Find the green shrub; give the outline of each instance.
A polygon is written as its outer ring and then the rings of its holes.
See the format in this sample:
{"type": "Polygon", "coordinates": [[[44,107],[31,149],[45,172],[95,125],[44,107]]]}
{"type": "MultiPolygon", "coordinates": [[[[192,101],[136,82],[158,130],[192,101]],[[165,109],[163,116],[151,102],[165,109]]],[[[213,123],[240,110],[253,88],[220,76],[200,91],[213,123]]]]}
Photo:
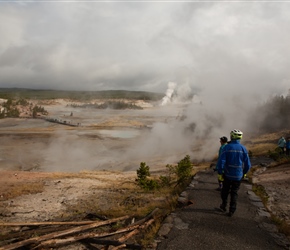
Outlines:
{"type": "Polygon", "coordinates": [[[17,101],[13,100],[9,98],[6,102],[2,103],[2,107],[4,108],[2,112],[0,112],[0,118],[11,117],[19,117],[20,115],[20,110],[18,109],[16,105],[29,106],[29,105],[31,106],[30,108],[32,111],[33,117],[36,117],[38,113],[40,113],[44,115],[47,115],[48,113],[43,107],[35,105],[32,109],[33,104],[24,99],[23,98],[17,101]]]}
{"type": "Polygon", "coordinates": [[[159,178],[161,183],[159,184],[163,187],[166,187],[171,186],[172,182],[176,180],[177,179],[176,174],[176,172],[175,167],[169,164],[167,164],[166,167],[168,171],[168,172],[167,176],[160,176],[159,178]]]}
{"type": "Polygon", "coordinates": [[[274,151],[269,150],[268,152],[268,156],[272,159],[280,163],[289,163],[290,161],[290,157],[288,156],[284,153],[283,153],[281,148],[277,147],[274,151]]]}
{"type": "Polygon", "coordinates": [[[172,181],[170,177],[168,176],[160,176],[159,178],[160,182],[160,186],[162,187],[166,187],[167,185],[167,187],[171,185],[171,181],[172,181]]]}
{"type": "Polygon", "coordinates": [[[29,102],[25,99],[21,98],[20,100],[16,101],[16,105],[28,106],[29,104],[29,102]]]}
{"type": "Polygon", "coordinates": [[[264,187],[264,186],[258,184],[254,184],[252,187],[253,192],[258,196],[260,197],[264,205],[266,205],[268,201],[269,196],[268,195],[264,187]]]}
{"type": "Polygon", "coordinates": [[[141,162],[140,164],[140,168],[137,171],[137,177],[136,181],[138,186],[139,186],[143,189],[149,191],[154,190],[159,188],[160,186],[157,180],[149,179],[147,178],[150,177],[150,167],[145,165],[147,164],[145,162],[141,162]]]}
{"type": "Polygon", "coordinates": [[[176,166],[174,166],[167,164],[166,167],[168,170],[168,175],[166,176],[161,176],[160,175],[159,180],[148,179],[149,176],[150,178],[150,169],[148,165],[147,167],[145,162],[140,162],[140,167],[137,171],[137,177],[136,181],[138,186],[145,190],[153,190],[157,189],[161,187],[166,187],[170,186],[175,182],[177,186],[180,185],[180,186],[187,185],[188,181],[190,180],[192,176],[192,172],[193,168],[190,159],[189,155],[186,155],[186,157],[180,161],[178,163],[176,166]]]}
{"type": "Polygon", "coordinates": [[[175,172],[177,176],[177,183],[178,185],[183,183],[185,181],[191,178],[193,176],[191,175],[193,168],[190,160],[190,156],[189,155],[185,155],[187,156],[179,162],[178,161],[178,165],[175,168],[175,172]]]}
{"type": "Polygon", "coordinates": [[[145,162],[141,162],[140,164],[140,168],[137,171],[137,175],[138,179],[136,180],[144,180],[148,177],[150,176],[150,169],[148,165],[147,167],[145,162]]]}
{"type": "Polygon", "coordinates": [[[274,160],[277,161],[278,161],[281,156],[282,151],[281,150],[278,146],[274,151],[269,150],[268,153],[269,157],[274,160]]]}

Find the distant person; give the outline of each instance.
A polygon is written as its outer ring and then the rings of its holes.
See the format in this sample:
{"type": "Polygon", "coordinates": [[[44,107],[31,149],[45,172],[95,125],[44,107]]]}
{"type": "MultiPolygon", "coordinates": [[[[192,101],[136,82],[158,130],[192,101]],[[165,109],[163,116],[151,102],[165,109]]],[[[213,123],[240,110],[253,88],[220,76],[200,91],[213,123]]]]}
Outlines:
{"type": "Polygon", "coordinates": [[[290,154],[290,137],[288,137],[286,143],[286,147],[285,145],[286,149],[286,155],[289,156],[290,154]]]}
{"type": "Polygon", "coordinates": [[[228,200],[228,196],[230,193],[230,198],[229,211],[228,216],[232,217],[231,216],[235,213],[237,205],[238,191],[240,187],[241,181],[243,177],[249,170],[251,166],[247,150],[244,145],[241,144],[240,141],[243,135],[242,131],[235,129],[230,132],[231,142],[225,145],[223,148],[217,164],[218,174],[223,174],[224,178],[223,185],[221,192],[222,205],[220,205],[220,209],[225,212],[226,210],[228,200]]]}
{"type": "Polygon", "coordinates": [[[284,154],[285,150],[284,152],[284,149],[286,145],[286,141],[284,137],[282,135],[278,142],[278,146],[281,150],[280,149],[280,154],[284,154]]]}
{"type": "MultiPolygon", "coordinates": [[[[220,156],[223,148],[227,143],[228,141],[227,137],[224,136],[220,138],[220,143],[221,145],[219,149],[218,156],[218,160],[220,156]]],[[[218,186],[217,191],[221,191],[223,186],[223,181],[224,179],[223,174],[218,174],[218,180],[219,188],[218,186]]],[[[217,165],[216,163],[216,169],[215,167],[214,171],[217,171],[217,165]]]]}

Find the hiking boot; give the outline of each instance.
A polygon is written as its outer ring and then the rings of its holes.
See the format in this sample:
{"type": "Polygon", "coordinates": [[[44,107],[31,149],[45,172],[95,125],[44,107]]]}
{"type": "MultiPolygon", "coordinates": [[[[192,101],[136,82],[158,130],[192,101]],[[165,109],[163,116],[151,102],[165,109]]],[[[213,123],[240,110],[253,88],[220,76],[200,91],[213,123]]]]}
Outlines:
{"type": "Polygon", "coordinates": [[[234,216],[232,215],[235,213],[230,211],[227,215],[230,217],[234,216]]]}
{"type": "Polygon", "coordinates": [[[223,203],[222,205],[221,203],[220,208],[222,211],[222,212],[226,212],[226,207],[223,203]]]}

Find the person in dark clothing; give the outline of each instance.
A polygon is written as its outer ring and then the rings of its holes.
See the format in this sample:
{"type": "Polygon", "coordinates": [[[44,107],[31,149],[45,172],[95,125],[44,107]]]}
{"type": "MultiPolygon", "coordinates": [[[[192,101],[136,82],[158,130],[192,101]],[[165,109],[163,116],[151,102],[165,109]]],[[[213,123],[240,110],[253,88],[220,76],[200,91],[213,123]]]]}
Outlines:
{"type": "Polygon", "coordinates": [[[223,187],[221,193],[222,204],[220,205],[220,209],[226,213],[226,209],[228,200],[228,196],[230,193],[229,215],[230,217],[235,213],[237,205],[238,191],[240,187],[241,181],[244,175],[248,172],[251,167],[251,165],[247,150],[244,145],[241,144],[240,141],[243,135],[242,131],[235,129],[230,132],[231,142],[224,146],[223,148],[217,164],[218,174],[223,174],[224,176],[223,187]]]}
{"type": "MultiPolygon", "coordinates": [[[[222,136],[221,138],[220,136],[220,142],[221,146],[220,146],[218,154],[218,159],[220,155],[224,146],[227,144],[228,140],[226,136],[222,136]]],[[[215,190],[219,191],[223,190],[222,189],[224,178],[222,173],[222,175],[218,174],[218,179],[219,187],[215,190]]],[[[215,171],[217,171],[217,164],[216,167],[214,170],[215,171]]]]}

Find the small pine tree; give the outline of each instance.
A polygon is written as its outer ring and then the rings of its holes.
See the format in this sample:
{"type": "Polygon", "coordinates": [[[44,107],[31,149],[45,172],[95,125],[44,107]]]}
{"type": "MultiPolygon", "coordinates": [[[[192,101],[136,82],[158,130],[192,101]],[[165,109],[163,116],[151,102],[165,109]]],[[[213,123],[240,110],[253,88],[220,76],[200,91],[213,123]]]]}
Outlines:
{"type": "Polygon", "coordinates": [[[159,183],[155,180],[154,180],[146,178],[150,176],[150,169],[148,165],[147,167],[145,162],[141,162],[140,164],[140,168],[137,171],[137,176],[138,178],[136,179],[137,185],[138,185],[145,190],[154,190],[159,188],[159,183]]]}
{"type": "Polygon", "coordinates": [[[176,167],[176,174],[178,179],[177,180],[177,184],[181,184],[185,181],[189,179],[191,176],[192,170],[193,168],[190,160],[190,156],[188,155],[186,155],[185,158],[180,161],[176,167]]]}
{"type": "Polygon", "coordinates": [[[148,165],[147,167],[145,162],[141,162],[140,165],[140,167],[137,171],[137,176],[139,180],[144,180],[148,177],[150,176],[150,169],[148,165]]]}

